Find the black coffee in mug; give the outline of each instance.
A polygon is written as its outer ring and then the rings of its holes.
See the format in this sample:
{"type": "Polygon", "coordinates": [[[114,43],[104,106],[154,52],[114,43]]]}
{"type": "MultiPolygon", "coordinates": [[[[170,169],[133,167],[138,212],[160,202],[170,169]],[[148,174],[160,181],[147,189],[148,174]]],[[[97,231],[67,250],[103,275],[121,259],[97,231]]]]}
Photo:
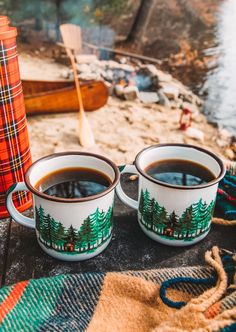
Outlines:
{"type": "Polygon", "coordinates": [[[188,186],[192,186],[204,184],[209,182],[215,179],[215,175],[207,168],[202,165],[201,164],[186,160],[174,159],[169,159],[167,160],[163,160],[153,163],[146,168],[145,172],[152,177],[160,181],[174,185],[188,186]]]}
{"type": "Polygon", "coordinates": [[[107,189],[110,185],[111,181],[106,175],[99,171],[87,168],[64,168],[50,173],[39,180],[36,186],[38,190],[48,195],[61,198],[70,199],[82,198],[98,194],[107,189]]]}

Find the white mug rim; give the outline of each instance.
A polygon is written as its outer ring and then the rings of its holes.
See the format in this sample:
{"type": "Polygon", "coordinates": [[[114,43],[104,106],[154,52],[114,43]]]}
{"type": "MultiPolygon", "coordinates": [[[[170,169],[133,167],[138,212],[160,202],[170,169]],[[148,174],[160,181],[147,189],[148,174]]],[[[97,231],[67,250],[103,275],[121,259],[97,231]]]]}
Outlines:
{"type": "MultiPolygon", "coordinates": [[[[147,179],[152,182],[168,188],[186,190],[201,189],[206,188],[212,186],[216,184],[224,177],[226,170],[226,169],[222,161],[218,156],[213,153],[212,152],[200,147],[194,145],[177,143],[164,143],[162,144],[158,144],[150,146],[146,148],[145,148],[138,153],[135,159],[134,164],[139,173],[147,179]],[[146,173],[140,166],[140,160],[145,152],[162,147],[171,147],[171,146],[188,148],[195,149],[204,153],[214,158],[220,167],[221,170],[220,173],[215,179],[204,184],[199,185],[189,186],[175,185],[168,183],[155,179],[146,173]]],[[[200,161],[199,164],[201,164],[200,161]]]]}
{"type": "Polygon", "coordinates": [[[71,151],[67,152],[61,152],[48,155],[43,157],[32,163],[30,167],[27,170],[25,176],[25,183],[30,192],[39,197],[44,199],[56,202],[67,203],[75,203],[91,201],[92,200],[103,197],[114,189],[118,183],[120,179],[120,173],[118,167],[109,159],[101,155],[96,154],[87,152],[80,152],[71,151]],[[58,157],[68,156],[70,155],[74,155],[87,156],[99,159],[106,162],[110,166],[113,168],[115,176],[114,179],[107,189],[101,192],[94,195],[89,196],[80,198],[62,198],[48,195],[40,191],[33,186],[30,181],[30,175],[32,171],[40,162],[58,157]]]}

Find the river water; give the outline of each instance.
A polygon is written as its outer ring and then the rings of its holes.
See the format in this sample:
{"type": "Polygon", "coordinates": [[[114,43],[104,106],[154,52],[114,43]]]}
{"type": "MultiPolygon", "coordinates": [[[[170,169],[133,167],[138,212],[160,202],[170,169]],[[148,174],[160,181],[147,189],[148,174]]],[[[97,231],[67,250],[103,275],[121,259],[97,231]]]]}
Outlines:
{"type": "Polygon", "coordinates": [[[206,80],[203,89],[207,94],[204,109],[205,113],[211,121],[216,122],[221,126],[226,128],[234,135],[236,135],[236,0],[225,0],[221,5],[218,16],[218,24],[216,28],[216,46],[205,51],[205,55],[212,55],[217,57],[217,62],[215,68],[207,73],[206,80]]]}

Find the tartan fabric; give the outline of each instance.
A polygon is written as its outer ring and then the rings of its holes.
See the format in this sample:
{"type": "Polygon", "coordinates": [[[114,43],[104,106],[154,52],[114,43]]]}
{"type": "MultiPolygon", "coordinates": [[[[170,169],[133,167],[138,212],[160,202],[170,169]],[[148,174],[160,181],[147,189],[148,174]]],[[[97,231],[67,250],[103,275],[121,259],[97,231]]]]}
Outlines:
{"type": "MultiPolygon", "coordinates": [[[[23,181],[25,172],[31,163],[31,158],[28,135],[22,88],[19,71],[15,37],[7,39],[0,39],[0,217],[6,217],[8,214],[5,205],[5,194],[7,190],[13,183],[23,181]]],[[[31,198],[29,193],[21,192],[13,195],[13,200],[16,207],[21,207],[21,210],[28,208],[30,205],[31,198]]]]}
{"type": "MultiPolygon", "coordinates": [[[[99,304],[105,300],[103,291],[106,281],[109,276],[113,275],[114,281],[120,282],[120,288],[128,276],[130,282],[136,284],[136,292],[143,295],[143,305],[144,314],[148,316],[148,311],[145,311],[148,305],[153,306],[158,302],[158,292],[150,304],[145,296],[148,292],[148,286],[139,289],[140,285],[148,285],[139,282],[142,280],[156,284],[160,284],[167,279],[188,276],[192,278],[205,278],[214,275],[212,268],[200,266],[194,267],[169,268],[144,271],[128,271],[109,273],[96,272],[71,275],[62,275],[46,278],[24,281],[18,283],[10,286],[6,286],[0,289],[0,330],[4,332],[33,331],[59,331],[71,332],[76,331],[103,332],[103,329],[97,329],[89,328],[91,323],[95,318],[99,304]]],[[[236,303],[236,297],[226,293],[222,300],[216,303],[218,308],[210,318],[209,311],[205,312],[204,316],[208,315],[208,319],[207,323],[211,323],[218,315],[228,309],[235,307],[236,303]]],[[[190,283],[187,288],[182,282],[177,287],[179,291],[183,292],[182,297],[186,294],[190,294],[198,296],[208,289],[210,285],[201,286],[190,283]]],[[[114,293],[118,292],[117,296],[123,298],[123,303],[134,296],[132,292],[132,287],[127,284],[127,288],[125,293],[120,292],[114,283],[109,282],[108,288],[114,293]]],[[[109,324],[106,331],[128,331],[133,332],[129,328],[120,330],[116,328],[114,330],[112,324],[109,319],[109,307],[109,298],[107,298],[107,311],[103,312],[104,318],[109,324]]],[[[117,321],[122,320],[122,308],[117,307],[116,316],[117,321]]],[[[214,331],[236,331],[230,328],[236,325],[228,323],[227,329],[215,329],[214,331]]],[[[158,304],[155,310],[159,310],[167,311],[167,306],[160,309],[158,304]]],[[[194,331],[213,331],[206,328],[197,330],[194,331]]],[[[183,328],[178,331],[186,332],[191,330],[183,328]]],[[[134,310],[131,306],[130,313],[134,310]]],[[[148,319],[153,319],[151,314],[148,319]]],[[[170,314],[177,311],[174,309],[170,314]]],[[[172,329],[167,332],[176,331],[172,329]]],[[[158,313],[162,316],[162,311],[158,313]]],[[[141,327],[139,331],[144,331],[141,327]]],[[[155,331],[152,328],[150,332],[155,331]]]]}

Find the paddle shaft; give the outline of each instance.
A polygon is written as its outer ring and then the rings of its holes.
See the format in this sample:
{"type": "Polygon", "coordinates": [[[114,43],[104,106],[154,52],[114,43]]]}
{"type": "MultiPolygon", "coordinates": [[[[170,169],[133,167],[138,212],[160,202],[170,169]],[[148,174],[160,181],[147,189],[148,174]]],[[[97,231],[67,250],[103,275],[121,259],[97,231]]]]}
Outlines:
{"type": "Polygon", "coordinates": [[[80,122],[80,134],[79,132],[80,143],[82,146],[89,147],[93,146],[95,142],[94,143],[94,138],[93,133],[90,126],[85,114],[84,109],[80,85],[77,73],[76,65],[72,51],[69,49],[67,49],[67,53],[71,61],[72,66],[73,70],[74,78],[79,104],[80,110],[79,114],[80,122]]]}
{"type": "Polygon", "coordinates": [[[76,65],[74,58],[74,55],[73,55],[71,50],[67,48],[66,48],[68,56],[69,56],[72,66],[76,88],[79,104],[80,110],[80,114],[83,115],[85,115],[81,113],[84,113],[84,109],[82,97],[81,92],[80,85],[77,72],[76,65]]]}

